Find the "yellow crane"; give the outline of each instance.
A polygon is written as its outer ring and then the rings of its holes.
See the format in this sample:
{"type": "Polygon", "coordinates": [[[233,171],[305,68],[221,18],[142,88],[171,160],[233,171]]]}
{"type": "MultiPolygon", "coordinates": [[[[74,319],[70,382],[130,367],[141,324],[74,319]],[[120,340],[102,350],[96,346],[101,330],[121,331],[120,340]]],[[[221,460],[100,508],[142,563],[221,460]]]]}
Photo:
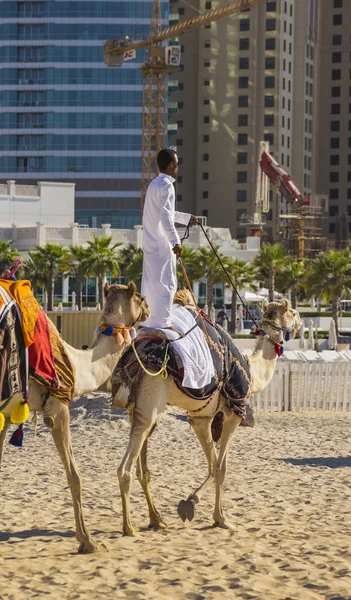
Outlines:
{"type": "Polygon", "coordinates": [[[108,40],[104,47],[104,60],[107,65],[113,67],[121,67],[124,57],[132,56],[131,52],[144,48],[148,48],[148,58],[141,68],[143,79],[142,145],[142,167],[141,200],[143,209],[146,190],[153,176],[157,171],[156,157],[159,150],[166,145],[167,135],[167,76],[175,67],[171,65],[172,61],[165,57],[163,53],[162,42],[191,30],[200,28],[208,24],[267,2],[268,0],[237,0],[220,7],[207,11],[200,15],[161,30],[161,15],[160,0],[154,0],[152,13],[149,39],[134,42],[128,37],[120,39],[108,40]]]}

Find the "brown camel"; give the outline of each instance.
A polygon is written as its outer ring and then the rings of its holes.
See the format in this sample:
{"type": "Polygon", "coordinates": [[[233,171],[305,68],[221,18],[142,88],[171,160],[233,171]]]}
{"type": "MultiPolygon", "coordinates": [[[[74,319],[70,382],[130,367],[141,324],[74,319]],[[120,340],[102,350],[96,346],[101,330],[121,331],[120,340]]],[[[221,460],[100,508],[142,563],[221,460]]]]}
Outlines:
{"type": "MultiPolygon", "coordinates": [[[[168,402],[188,412],[191,425],[207,457],[209,472],[204,482],[186,500],[182,500],[178,506],[178,512],[183,521],[193,519],[195,506],[200,500],[203,494],[210,486],[215,485],[216,491],[214,514],[214,526],[231,529],[224,515],[222,506],[223,484],[225,480],[227,468],[227,458],[230,442],[241,421],[240,417],[226,409],[224,400],[217,392],[199,413],[199,402],[184,395],[177,387],[171,378],[164,379],[160,376],[154,377],[144,374],[132,407],[130,409],[131,429],[128,447],[118,470],[123,510],[123,535],[135,535],[130,514],[130,494],[133,466],[137,464],[137,476],[143,489],[149,508],[150,528],[162,528],[166,526],[154,504],[149,485],[150,475],[147,465],[147,442],[168,402]],[[223,425],[218,454],[212,436],[211,425],[215,415],[220,412],[224,414],[223,425]]],[[[259,336],[253,354],[248,360],[251,376],[251,394],[261,392],[270,382],[274,373],[277,357],[274,343],[282,344],[285,338],[286,330],[289,329],[293,338],[301,323],[299,313],[292,309],[286,299],[281,302],[263,302],[263,318],[260,326],[265,335],[259,336]]],[[[125,408],[128,389],[122,388],[116,395],[112,404],[125,408]]],[[[189,299],[184,303],[184,292],[174,299],[180,304],[190,304],[189,299]]]]}
{"type": "MultiPolygon", "coordinates": [[[[45,424],[49,427],[59,454],[65,469],[68,483],[72,495],[76,526],[76,536],[80,544],[79,553],[91,553],[98,550],[99,546],[92,538],[85,525],[84,521],[81,494],[82,484],[81,477],[74,459],[70,436],[70,416],[68,407],[41,385],[30,379],[29,390],[29,406],[31,410],[42,412],[45,424]]],[[[128,339],[128,333],[123,340],[122,334],[107,336],[97,330],[92,346],[87,350],[78,350],[64,343],[65,348],[74,368],[75,373],[74,394],[79,395],[96,390],[109,379],[126,345],[124,339],[128,339]]],[[[147,318],[149,313],[145,300],[136,290],[136,285],[132,282],[127,286],[114,284],[110,286],[106,284],[105,291],[106,302],[103,311],[99,320],[99,324],[105,323],[114,326],[127,327],[147,318]]],[[[4,428],[0,434],[0,466],[2,457],[7,430],[10,424],[10,405],[8,412],[4,411],[4,415],[6,419],[4,428]]]]}

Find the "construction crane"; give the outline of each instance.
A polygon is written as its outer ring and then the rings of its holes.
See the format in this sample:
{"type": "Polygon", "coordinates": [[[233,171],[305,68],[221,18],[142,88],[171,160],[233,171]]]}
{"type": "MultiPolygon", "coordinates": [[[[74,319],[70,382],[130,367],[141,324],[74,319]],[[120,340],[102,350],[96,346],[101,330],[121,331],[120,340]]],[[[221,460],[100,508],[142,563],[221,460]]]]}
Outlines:
{"type": "Polygon", "coordinates": [[[270,153],[267,149],[261,153],[259,164],[260,169],[263,173],[286,201],[287,208],[290,212],[279,215],[280,219],[287,220],[289,225],[287,238],[290,251],[296,256],[298,260],[302,260],[314,252],[321,252],[324,248],[325,240],[322,234],[322,228],[319,223],[325,209],[323,202],[319,205],[313,202],[301,192],[291,176],[287,173],[270,153]]]}
{"type": "Polygon", "coordinates": [[[236,0],[221,7],[206,11],[201,15],[161,30],[161,15],[160,0],[154,0],[153,5],[149,39],[141,41],[134,41],[128,36],[121,39],[108,40],[104,47],[104,60],[107,65],[113,67],[121,67],[124,59],[134,58],[136,50],[144,48],[148,49],[148,59],[141,67],[143,79],[142,145],[142,168],[141,201],[143,207],[147,187],[157,171],[156,157],[159,150],[166,146],[167,134],[167,75],[180,64],[180,46],[169,46],[163,55],[162,42],[194,29],[200,28],[211,23],[262,4],[266,4],[268,0],[236,0]]]}

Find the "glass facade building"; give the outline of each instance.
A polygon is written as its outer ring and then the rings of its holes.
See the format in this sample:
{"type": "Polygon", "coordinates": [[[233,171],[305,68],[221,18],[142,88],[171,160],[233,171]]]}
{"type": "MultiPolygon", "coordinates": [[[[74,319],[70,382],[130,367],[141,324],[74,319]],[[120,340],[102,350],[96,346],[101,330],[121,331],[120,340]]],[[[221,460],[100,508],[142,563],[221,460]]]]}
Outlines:
{"type": "MultiPolygon", "coordinates": [[[[103,47],[106,40],[127,35],[137,40],[149,36],[152,0],[38,0],[30,1],[0,0],[0,176],[1,180],[14,179],[19,183],[32,183],[45,180],[74,182],[76,186],[76,221],[95,227],[108,222],[115,228],[129,228],[140,221],[141,142],[142,112],[142,77],[136,61],[125,62],[122,68],[109,68],[103,62],[103,47]]],[[[168,24],[168,0],[161,2],[163,26],[168,24]]],[[[144,57],[138,52],[138,61],[144,57]]]]}

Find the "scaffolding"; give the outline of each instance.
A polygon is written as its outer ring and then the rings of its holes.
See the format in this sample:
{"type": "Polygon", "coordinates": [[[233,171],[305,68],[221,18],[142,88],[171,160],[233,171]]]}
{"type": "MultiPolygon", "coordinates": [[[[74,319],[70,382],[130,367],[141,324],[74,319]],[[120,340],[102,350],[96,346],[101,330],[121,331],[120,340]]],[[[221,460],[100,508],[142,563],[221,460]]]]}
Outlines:
{"type": "Polygon", "coordinates": [[[290,254],[295,255],[299,261],[308,258],[313,258],[318,254],[327,249],[327,241],[323,231],[323,220],[325,217],[325,208],[318,203],[317,199],[313,199],[310,204],[298,205],[298,203],[291,204],[287,202],[287,208],[286,213],[278,215],[282,223],[280,229],[280,237],[279,241],[284,244],[290,254]]]}

